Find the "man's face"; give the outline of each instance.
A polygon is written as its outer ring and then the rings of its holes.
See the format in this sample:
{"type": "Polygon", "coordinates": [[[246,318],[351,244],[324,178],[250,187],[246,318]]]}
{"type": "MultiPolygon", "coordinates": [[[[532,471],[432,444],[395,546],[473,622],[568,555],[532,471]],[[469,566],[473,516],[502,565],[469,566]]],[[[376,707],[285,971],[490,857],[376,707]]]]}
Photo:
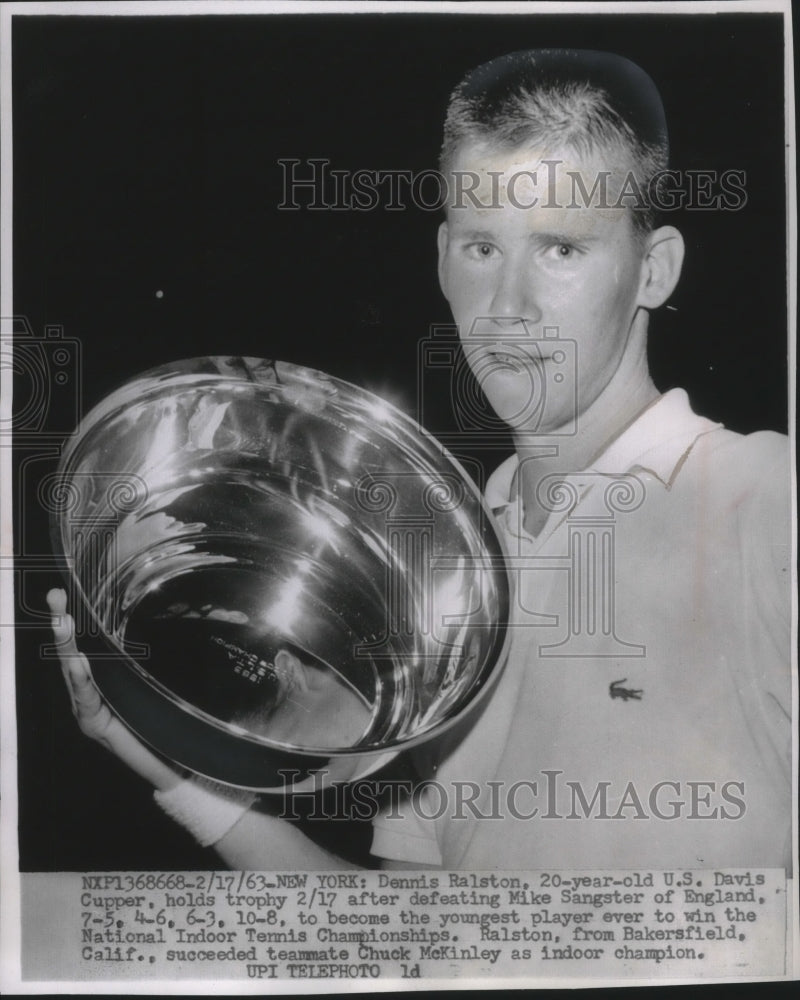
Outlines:
{"type": "MultiPolygon", "coordinates": [[[[566,429],[602,395],[625,392],[624,369],[644,357],[644,323],[632,324],[638,309],[643,255],[628,209],[588,206],[569,171],[579,171],[585,191],[590,192],[599,172],[615,169],[599,157],[578,161],[573,153],[499,152],[477,144],[463,145],[451,168],[479,176],[475,190],[465,191],[475,182],[465,177],[460,198],[455,187],[448,198],[447,221],[439,231],[440,280],[459,330],[465,356],[496,413],[515,430],[542,434],[566,429]],[[575,343],[563,350],[557,340],[575,343]]],[[[610,179],[607,204],[614,204],[618,180],[610,179]]]]}

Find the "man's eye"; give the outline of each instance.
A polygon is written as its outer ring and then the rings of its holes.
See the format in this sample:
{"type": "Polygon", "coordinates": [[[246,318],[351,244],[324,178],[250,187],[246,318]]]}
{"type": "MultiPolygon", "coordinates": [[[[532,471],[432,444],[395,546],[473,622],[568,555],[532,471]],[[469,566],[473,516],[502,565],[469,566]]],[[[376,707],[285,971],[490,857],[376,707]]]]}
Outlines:
{"type": "Polygon", "coordinates": [[[577,252],[577,248],[571,244],[567,243],[558,243],[553,245],[549,249],[549,254],[556,257],[561,260],[568,260],[575,257],[577,252]]]}
{"type": "Polygon", "coordinates": [[[474,256],[481,259],[490,259],[495,253],[496,249],[493,244],[485,242],[470,244],[469,250],[472,254],[474,256]]]}

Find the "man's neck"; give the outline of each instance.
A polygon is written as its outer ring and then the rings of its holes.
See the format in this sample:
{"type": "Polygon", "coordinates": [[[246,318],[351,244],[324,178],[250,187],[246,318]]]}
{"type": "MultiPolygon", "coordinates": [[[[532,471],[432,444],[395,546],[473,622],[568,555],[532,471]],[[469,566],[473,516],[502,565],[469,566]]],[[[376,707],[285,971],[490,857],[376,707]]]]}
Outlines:
{"type": "Polygon", "coordinates": [[[522,499],[525,531],[535,536],[540,533],[549,515],[549,509],[540,502],[539,488],[545,478],[554,475],[565,477],[586,470],[660,395],[644,364],[625,377],[621,372],[612,392],[611,387],[594,401],[584,412],[578,415],[575,433],[567,434],[518,435],[516,443],[520,466],[515,487],[522,499]]]}

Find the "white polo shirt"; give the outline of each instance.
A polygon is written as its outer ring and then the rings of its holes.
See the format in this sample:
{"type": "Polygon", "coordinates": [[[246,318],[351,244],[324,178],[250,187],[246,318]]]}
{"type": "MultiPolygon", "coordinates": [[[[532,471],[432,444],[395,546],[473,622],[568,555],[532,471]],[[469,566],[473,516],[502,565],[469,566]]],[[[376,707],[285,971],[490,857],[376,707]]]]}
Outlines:
{"type": "Polygon", "coordinates": [[[524,532],[520,501],[510,495],[519,460],[514,455],[493,474],[485,491],[506,547],[516,588],[506,669],[473,728],[454,748],[441,744],[420,748],[417,764],[436,784],[375,821],[373,853],[382,858],[460,869],[604,868],[787,865],[790,854],[790,462],[786,438],[771,432],[740,436],[692,413],[685,392],[674,389],[655,402],[582,474],[567,476],[551,490],[552,514],[537,538],[524,532]]]}

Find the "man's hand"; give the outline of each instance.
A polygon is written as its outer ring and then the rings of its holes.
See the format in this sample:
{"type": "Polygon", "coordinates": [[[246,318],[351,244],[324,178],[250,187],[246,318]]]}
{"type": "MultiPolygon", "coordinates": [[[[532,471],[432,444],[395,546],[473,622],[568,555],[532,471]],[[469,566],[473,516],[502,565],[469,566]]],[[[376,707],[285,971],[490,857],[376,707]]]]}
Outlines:
{"type": "Polygon", "coordinates": [[[66,613],[67,599],[64,590],[53,589],[47,595],[47,600],[52,616],[52,627],[63,674],[71,700],[73,713],[83,734],[100,742],[113,752],[115,728],[122,725],[105,703],[94,685],[88,660],[77,648],[74,636],[74,620],[66,613]]]}
{"type": "MultiPolygon", "coordinates": [[[[76,718],[82,732],[103,745],[134,771],[150,782],[158,791],[167,793],[187,784],[182,773],[155,755],[118,719],[103,700],[93,681],[88,658],[78,650],[75,640],[73,619],[66,612],[67,599],[64,590],[53,589],[46,596],[52,616],[52,626],[64,675],[76,718]]],[[[281,819],[260,813],[248,812],[212,846],[229,867],[246,870],[283,870],[306,869],[324,870],[356,867],[322,849],[292,825],[281,819]]]]}
{"type": "Polygon", "coordinates": [[[114,714],[103,700],[93,681],[87,657],[78,650],[75,640],[73,618],[66,613],[67,599],[64,590],[54,589],[47,594],[47,602],[53,616],[52,627],[62,669],[76,719],[82,732],[105,747],[134,771],[162,791],[172,788],[182,780],[182,774],[159,758],[142,743],[114,714]]]}

